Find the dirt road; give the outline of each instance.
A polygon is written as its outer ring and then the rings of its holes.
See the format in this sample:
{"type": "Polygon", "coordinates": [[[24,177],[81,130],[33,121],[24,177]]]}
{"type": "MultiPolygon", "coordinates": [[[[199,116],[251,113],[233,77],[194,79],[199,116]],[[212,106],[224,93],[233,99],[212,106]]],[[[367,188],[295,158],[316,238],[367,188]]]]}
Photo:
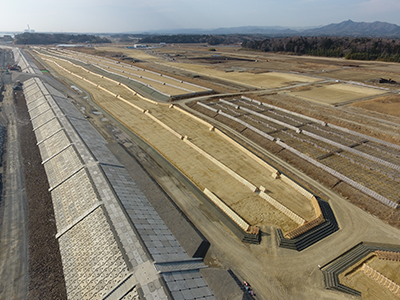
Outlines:
{"type": "Polygon", "coordinates": [[[11,85],[6,85],[6,89],[2,105],[2,114],[8,120],[7,131],[7,141],[5,148],[4,161],[6,161],[3,179],[4,190],[3,193],[3,206],[2,226],[0,230],[0,299],[26,299],[28,288],[28,246],[27,223],[27,204],[24,186],[24,181],[21,163],[21,157],[17,127],[16,111],[13,101],[13,91],[11,85]]]}

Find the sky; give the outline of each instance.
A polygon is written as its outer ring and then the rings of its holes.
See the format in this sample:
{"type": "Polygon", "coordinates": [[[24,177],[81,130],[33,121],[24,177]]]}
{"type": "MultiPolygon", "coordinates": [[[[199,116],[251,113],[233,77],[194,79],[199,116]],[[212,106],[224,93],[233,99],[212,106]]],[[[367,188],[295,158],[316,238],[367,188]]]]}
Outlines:
{"type": "Polygon", "coordinates": [[[75,32],[79,33],[88,32],[96,33],[105,32],[141,32],[164,29],[189,29],[193,28],[210,29],[225,27],[252,26],[276,26],[293,27],[320,26],[332,23],[338,23],[350,19],[356,22],[370,22],[379,21],[400,24],[400,0],[17,0],[0,0],[0,32],[9,31],[13,32],[26,30],[28,25],[37,32],[75,32]]]}

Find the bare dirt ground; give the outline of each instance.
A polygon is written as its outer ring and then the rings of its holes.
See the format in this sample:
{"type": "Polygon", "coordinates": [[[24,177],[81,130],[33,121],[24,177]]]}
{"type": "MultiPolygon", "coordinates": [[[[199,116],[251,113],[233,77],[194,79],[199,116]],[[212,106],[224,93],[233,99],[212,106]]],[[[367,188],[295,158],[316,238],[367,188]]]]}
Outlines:
{"type": "Polygon", "coordinates": [[[36,140],[27,110],[24,96],[22,92],[18,92],[15,96],[15,100],[18,114],[22,161],[25,180],[25,187],[27,196],[29,248],[29,299],[66,299],[66,291],[58,242],[55,237],[56,231],[57,233],[52,202],[47,179],[39,152],[39,150],[36,146],[36,140]]]}
{"type": "Polygon", "coordinates": [[[400,284],[400,275],[398,271],[400,267],[400,262],[396,261],[391,261],[380,259],[373,254],[369,254],[364,260],[357,264],[357,266],[353,267],[341,274],[340,279],[343,283],[352,288],[362,292],[362,298],[370,300],[375,299],[399,299],[396,295],[383,286],[366,275],[360,268],[364,263],[376,270],[383,275],[391,280],[396,284],[400,284]]]}
{"type": "Polygon", "coordinates": [[[397,117],[400,117],[400,96],[398,95],[393,95],[384,97],[386,96],[376,98],[372,100],[363,101],[352,104],[353,107],[365,109],[370,111],[377,112],[382,114],[389,115],[397,117]]]}
{"type": "MultiPolygon", "coordinates": [[[[338,293],[323,290],[322,278],[316,266],[332,259],[359,241],[393,242],[399,235],[398,231],[370,215],[374,214],[394,226],[399,226],[399,211],[388,210],[383,206],[318,169],[310,166],[275,145],[255,144],[252,140],[252,134],[243,129],[240,140],[286,173],[292,175],[304,185],[330,201],[340,225],[341,231],[300,254],[274,247],[274,234],[271,225],[261,225],[267,234],[263,239],[261,247],[242,247],[224,235],[219,235],[218,229],[208,227],[194,207],[199,204],[179,203],[190,208],[190,217],[199,229],[203,228],[212,245],[208,262],[215,266],[238,268],[240,274],[253,281],[255,286],[260,289],[260,297],[267,300],[271,295],[275,299],[308,299],[312,297],[320,299],[350,299],[351,297],[338,293]],[[249,251],[252,253],[246,258],[246,266],[239,267],[237,257],[249,251]],[[235,251],[226,252],[226,245],[234,245],[235,251]],[[370,213],[366,213],[349,203],[353,203],[370,213]],[[313,177],[311,178],[299,173],[299,169],[313,177]],[[265,149],[271,152],[266,154],[265,149]],[[219,241],[224,241],[222,246],[219,241]]],[[[349,106],[335,108],[266,90],[249,96],[286,108],[395,143],[400,143],[397,119],[386,120],[380,112],[373,112],[349,106]]],[[[229,47],[217,50],[221,53],[260,60],[260,65],[247,71],[252,74],[271,71],[271,65],[275,70],[288,71],[292,70],[321,75],[325,70],[348,69],[352,62],[335,59],[313,58],[304,58],[254,53],[245,53],[229,47]]],[[[385,73],[385,69],[395,72],[398,66],[373,64],[364,62],[357,67],[367,70],[376,68],[378,74],[385,73]]],[[[142,59],[148,58],[153,69],[166,69],[168,65],[161,56],[150,56],[144,52],[142,59]]],[[[223,68],[248,68],[249,61],[228,61],[223,68]]],[[[182,74],[197,74],[190,70],[178,69],[174,67],[180,64],[175,62],[170,65],[174,72],[182,74]]],[[[194,47],[196,56],[202,55],[211,56],[207,49],[194,47]]],[[[225,85],[227,79],[219,81],[222,91],[234,90],[231,84],[225,85]]],[[[132,56],[139,56],[143,51],[129,50],[132,56]]],[[[358,80],[355,72],[348,80],[358,80]]],[[[186,148],[181,155],[187,155],[191,152],[186,148]]],[[[136,125],[127,121],[126,125],[131,128],[136,125]]],[[[217,72],[229,74],[233,72],[226,72],[219,68],[217,72]]],[[[94,97],[104,97],[93,92],[94,97]]],[[[201,79],[207,79],[207,71],[201,79]]],[[[124,114],[113,114],[118,118],[124,114]]],[[[177,51],[175,47],[167,51],[177,51]]],[[[237,137],[234,132],[228,133],[237,137]]],[[[214,63],[207,67],[215,67],[214,63]]],[[[126,49],[119,49],[125,53],[126,49]]]]}
{"type": "MultiPolygon", "coordinates": [[[[275,224],[285,232],[294,229],[297,225],[281,213],[274,209],[264,200],[252,192],[246,187],[240,184],[231,176],[171,134],[163,131],[161,126],[155,123],[145,114],[132,108],[119,100],[115,100],[106,93],[84,82],[79,82],[82,87],[91,91],[98,104],[124,123],[134,132],[140,136],[166,157],[185,174],[202,189],[207,188],[215,193],[250,224],[259,226],[275,224]]],[[[265,169],[238,150],[215,133],[209,131],[207,125],[202,125],[176,110],[162,105],[157,105],[144,101],[117,85],[87,73],[86,78],[99,84],[113,91],[126,99],[131,99],[132,103],[150,111],[154,116],[183,136],[188,136],[193,143],[220,161],[225,165],[257,186],[264,185],[268,190],[270,195],[277,200],[291,198],[291,203],[281,201],[298,214],[307,220],[311,220],[314,216],[311,205],[305,198],[281,182],[273,182],[270,171],[265,169]]],[[[86,75],[81,69],[71,66],[66,63],[60,62],[61,65],[78,74],[86,75]]],[[[71,75],[61,70],[60,74],[73,80],[71,75]]]]}
{"type": "Polygon", "coordinates": [[[308,90],[300,91],[291,91],[290,94],[307,100],[318,102],[324,104],[336,104],[366,97],[380,95],[387,92],[380,90],[356,86],[348,84],[326,84],[312,87],[308,90]]]}

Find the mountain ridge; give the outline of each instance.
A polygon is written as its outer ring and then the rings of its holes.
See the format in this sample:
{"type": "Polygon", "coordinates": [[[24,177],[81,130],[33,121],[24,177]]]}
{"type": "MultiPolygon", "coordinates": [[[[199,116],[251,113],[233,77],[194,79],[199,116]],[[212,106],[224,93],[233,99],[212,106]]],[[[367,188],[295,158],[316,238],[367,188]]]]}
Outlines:
{"type": "Polygon", "coordinates": [[[197,28],[187,29],[172,29],[158,30],[143,32],[126,32],[133,34],[152,34],[156,35],[163,34],[168,34],[172,35],[181,34],[201,34],[216,35],[239,34],[251,34],[271,36],[338,36],[361,37],[384,37],[388,38],[393,37],[400,37],[400,26],[392,23],[378,21],[372,22],[355,22],[351,20],[347,20],[339,23],[333,23],[323,26],[307,29],[296,29],[296,27],[272,26],[250,26],[228,27],[223,27],[212,29],[201,29],[197,28]]]}

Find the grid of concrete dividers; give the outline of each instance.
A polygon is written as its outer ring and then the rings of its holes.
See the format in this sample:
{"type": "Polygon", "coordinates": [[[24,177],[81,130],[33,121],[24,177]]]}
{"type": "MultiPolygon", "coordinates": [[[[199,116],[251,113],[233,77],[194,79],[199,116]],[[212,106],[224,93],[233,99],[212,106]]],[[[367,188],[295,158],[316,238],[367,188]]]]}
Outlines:
{"type": "MultiPolygon", "coordinates": [[[[54,54],[53,58],[61,56],[67,58],[86,64],[90,64],[105,72],[119,76],[134,81],[147,87],[169,98],[172,96],[185,96],[207,94],[213,92],[212,90],[180,80],[175,79],[175,78],[137,67],[121,62],[102,57],[85,54],[77,52],[66,51],[66,50],[53,51],[46,49],[47,52],[54,54]],[[130,73],[129,70],[138,71],[155,75],[168,80],[159,80],[134,73],[130,73]],[[172,95],[166,93],[160,90],[164,86],[171,87],[177,91],[172,95]],[[149,84],[144,83],[143,81],[151,81],[161,86],[157,88],[149,84]],[[120,67],[120,69],[111,66],[102,64],[101,61],[120,67]],[[193,87],[197,90],[190,89],[176,85],[179,84],[189,87],[193,87]],[[88,57],[86,60],[77,58],[76,56],[88,57]],[[167,81],[177,82],[176,84],[165,82],[167,81]],[[73,57],[67,53],[73,53],[75,56],[73,57]],[[184,90],[185,94],[180,93],[184,90]],[[122,67],[125,70],[121,70],[122,67]]],[[[47,54],[41,53],[42,56],[47,54]]]]}
{"type": "MultiPolygon", "coordinates": [[[[144,110],[103,87],[92,82],[62,67],[53,60],[42,58],[52,62],[65,71],[99,88],[100,88],[114,97],[125,102],[144,113],[171,133],[176,137],[184,142],[232,176],[247,187],[252,191],[257,193],[270,204],[301,226],[298,230],[290,233],[290,237],[296,237],[302,233],[317,226],[325,220],[320,215],[316,215],[312,221],[308,222],[286,207],[274,199],[262,192],[258,192],[259,188],[254,185],[226,166],[197,146],[190,142],[190,138],[183,136],[159,120],[148,111],[144,110]]],[[[64,61],[89,73],[110,81],[118,85],[121,85],[121,83],[95,73],[91,72],[84,68],[76,65],[69,61],[59,58],[57,59],[64,61]]],[[[295,189],[298,191],[304,190],[302,188],[288,178],[287,178],[285,183],[296,187],[295,189]]],[[[259,162],[263,161],[253,154],[251,156],[250,151],[246,150],[248,155],[259,162]]],[[[160,105],[160,103],[151,100],[144,97],[139,97],[142,99],[150,102],[154,104],[160,105]]],[[[210,130],[214,130],[213,126],[204,121],[200,121],[205,125],[209,126],[210,130]]],[[[271,168],[268,164],[262,163],[269,171],[271,168]]],[[[186,113],[197,121],[199,121],[198,118],[186,113]]],[[[278,171],[272,168],[272,173],[279,173],[278,171]]],[[[232,142],[231,143],[240,148],[238,143],[232,142]]],[[[170,108],[177,108],[173,105],[170,105],[170,108]]],[[[178,110],[182,112],[183,110],[178,108],[178,110]]],[[[303,196],[305,192],[300,192],[303,196]]],[[[305,197],[308,201],[312,200],[305,197]]],[[[40,55],[44,55],[38,52],[36,52],[40,55]]],[[[218,131],[217,131],[220,135],[222,134],[218,131]]],[[[130,90],[132,93],[136,93],[130,90]]]]}
{"type": "MultiPolygon", "coordinates": [[[[144,110],[118,95],[88,80],[83,77],[76,74],[64,68],[58,64],[54,61],[49,59],[43,58],[46,61],[50,61],[55,64],[60,68],[69,73],[103,90],[111,95],[133,107],[138,110],[146,114],[147,116],[167,130],[176,137],[181,140],[183,140],[192,147],[211,160],[239,181],[249,187],[253,191],[258,190],[258,188],[239,175],[228,168],[221,163],[217,160],[207,154],[202,150],[189,141],[187,137],[185,138],[180,134],[168,126],[151,114],[148,110],[144,110]]],[[[144,97],[132,91],[135,95],[140,97],[142,99],[157,105],[169,105],[170,108],[173,108],[193,118],[198,122],[202,123],[207,126],[211,129],[213,127],[209,124],[177,107],[166,103],[160,103],[144,97]]],[[[82,67],[74,65],[73,63],[67,60],[59,59],[69,63],[75,66],[83,69],[87,72],[97,76],[111,81],[119,85],[119,82],[112,80],[98,74],[88,71],[82,67]]],[[[251,230],[257,234],[259,236],[259,230],[251,230]]],[[[43,54],[37,52],[38,54],[43,55],[43,54]]],[[[127,88],[124,84],[123,86],[127,88]]],[[[260,238],[256,238],[257,240],[260,238]]]]}

